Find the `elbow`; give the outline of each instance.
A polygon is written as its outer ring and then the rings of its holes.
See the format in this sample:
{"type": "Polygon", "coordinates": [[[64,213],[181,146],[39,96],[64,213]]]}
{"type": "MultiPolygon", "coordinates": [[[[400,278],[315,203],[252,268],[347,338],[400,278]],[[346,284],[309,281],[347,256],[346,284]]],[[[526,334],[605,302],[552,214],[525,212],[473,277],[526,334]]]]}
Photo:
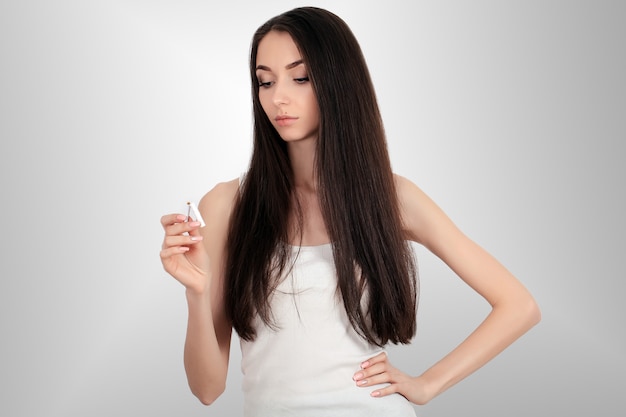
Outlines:
{"type": "Polygon", "coordinates": [[[214,403],[221,395],[225,389],[224,384],[219,386],[213,387],[201,390],[192,390],[192,392],[198,399],[203,405],[208,406],[214,403]]]}
{"type": "Polygon", "coordinates": [[[210,406],[218,397],[195,395],[204,406],[210,406]]]}
{"type": "Polygon", "coordinates": [[[532,296],[529,294],[526,296],[516,298],[507,303],[497,304],[493,304],[493,311],[498,310],[502,312],[509,318],[509,325],[522,333],[525,333],[541,321],[541,312],[539,306],[532,296]]]}
{"type": "Polygon", "coordinates": [[[529,329],[533,327],[538,324],[541,320],[541,312],[539,307],[537,303],[533,297],[529,295],[529,297],[519,309],[524,321],[529,329]]]}
{"type": "Polygon", "coordinates": [[[532,303],[532,305],[530,309],[529,316],[531,321],[531,325],[533,326],[537,324],[541,321],[542,315],[541,316],[541,311],[536,301],[533,298],[532,303]]]}

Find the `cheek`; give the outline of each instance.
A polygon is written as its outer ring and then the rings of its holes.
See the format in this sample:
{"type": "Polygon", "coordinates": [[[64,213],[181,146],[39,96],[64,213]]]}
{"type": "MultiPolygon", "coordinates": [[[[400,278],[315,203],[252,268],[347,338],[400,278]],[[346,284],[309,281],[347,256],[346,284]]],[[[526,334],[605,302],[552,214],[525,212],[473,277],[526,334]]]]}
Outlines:
{"type": "Polygon", "coordinates": [[[314,92],[312,88],[310,88],[306,93],[303,97],[302,103],[306,103],[307,108],[311,110],[312,111],[317,112],[318,110],[318,104],[317,99],[314,92]]]}
{"type": "Polygon", "coordinates": [[[311,96],[308,102],[308,105],[311,110],[311,114],[316,118],[319,119],[319,109],[318,102],[314,94],[312,93],[311,92],[311,96]]]}

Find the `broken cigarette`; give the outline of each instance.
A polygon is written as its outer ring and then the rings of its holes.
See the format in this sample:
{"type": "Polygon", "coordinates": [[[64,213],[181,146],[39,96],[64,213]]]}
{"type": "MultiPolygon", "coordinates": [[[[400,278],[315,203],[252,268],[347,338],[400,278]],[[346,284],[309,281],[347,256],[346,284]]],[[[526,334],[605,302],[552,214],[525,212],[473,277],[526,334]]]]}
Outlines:
{"type": "Polygon", "coordinates": [[[193,211],[196,221],[200,222],[202,228],[206,225],[199,211],[196,206],[193,202],[188,201],[187,203],[188,207],[188,212],[187,216],[189,219],[190,212],[193,211]]]}

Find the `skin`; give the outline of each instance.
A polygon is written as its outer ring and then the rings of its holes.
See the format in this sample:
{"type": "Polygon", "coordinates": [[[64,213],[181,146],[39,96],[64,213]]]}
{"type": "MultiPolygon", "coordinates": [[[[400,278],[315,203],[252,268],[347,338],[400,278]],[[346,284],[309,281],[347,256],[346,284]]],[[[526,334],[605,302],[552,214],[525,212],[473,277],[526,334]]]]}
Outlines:
{"type": "MultiPolygon", "coordinates": [[[[362,363],[353,376],[354,383],[365,389],[375,384],[388,383],[387,387],[372,392],[371,396],[378,397],[399,393],[415,404],[425,404],[481,367],[540,321],[540,311],[533,297],[515,277],[493,257],[461,232],[436,204],[414,184],[405,178],[395,175],[396,184],[406,238],[419,243],[441,259],[464,281],[489,303],[492,309],[486,318],[461,344],[419,376],[411,376],[394,367],[384,352],[362,363]]],[[[201,229],[198,222],[188,222],[185,215],[169,214],[161,218],[165,233],[161,254],[164,269],[185,286],[189,313],[184,355],[185,367],[191,391],[205,404],[211,404],[224,390],[227,372],[232,328],[225,315],[223,294],[224,288],[223,267],[228,224],[239,184],[237,179],[216,186],[203,197],[198,206],[207,225],[201,229]]],[[[294,173],[295,187],[304,215],[301,245],[320,245],[330,240],[321,214],[313,172],[319,117],[317,102],[298,49],[288,34],[271,31],[259,44],[257,75],[260,81],[259,99],[266,114],[288,146],[294,173]],[[277,116],[294,117],[287,122],[279,122],[277,116]]]]}

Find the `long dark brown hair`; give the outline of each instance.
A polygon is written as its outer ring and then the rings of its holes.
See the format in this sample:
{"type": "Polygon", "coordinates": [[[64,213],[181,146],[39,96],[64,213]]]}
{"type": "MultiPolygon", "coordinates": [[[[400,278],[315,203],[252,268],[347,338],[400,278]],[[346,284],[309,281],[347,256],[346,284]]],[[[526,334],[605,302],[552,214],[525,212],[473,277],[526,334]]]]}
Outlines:
{"type": "Polygon", "coordinates": [[[238,335],[244,340],[254,340],[256,333],[253,319],[257,314],[267,326],[274,326],[270,302],[278,279],[291,261],[286,243],[290,238],[288,218],[291,211],[299,213],[298,205],[293,203],[294,180],[286,145],[262,109],[258,96],[259,82],[256,76],[256,56],[259,43],[269,31],[279,31],[289,33],[300,52],[319,105],[320,122],[317,142],[315,172],[321,209],[332,245],[339,290],[349,319],[355,330],[371,344],[408,343],[414,335],[416,327],[417,273],[413,252],[403,233],[395,185],[388,154],[385,135],[374,90],[366,63],[356,38],[343,20],[324,9],[308,7],[294,9],[271,19],[259,28],[253,37],[250,54],[250,68],[254,118],[252,159],[231,218],[225,271],[227,312],[238,335]]]}

